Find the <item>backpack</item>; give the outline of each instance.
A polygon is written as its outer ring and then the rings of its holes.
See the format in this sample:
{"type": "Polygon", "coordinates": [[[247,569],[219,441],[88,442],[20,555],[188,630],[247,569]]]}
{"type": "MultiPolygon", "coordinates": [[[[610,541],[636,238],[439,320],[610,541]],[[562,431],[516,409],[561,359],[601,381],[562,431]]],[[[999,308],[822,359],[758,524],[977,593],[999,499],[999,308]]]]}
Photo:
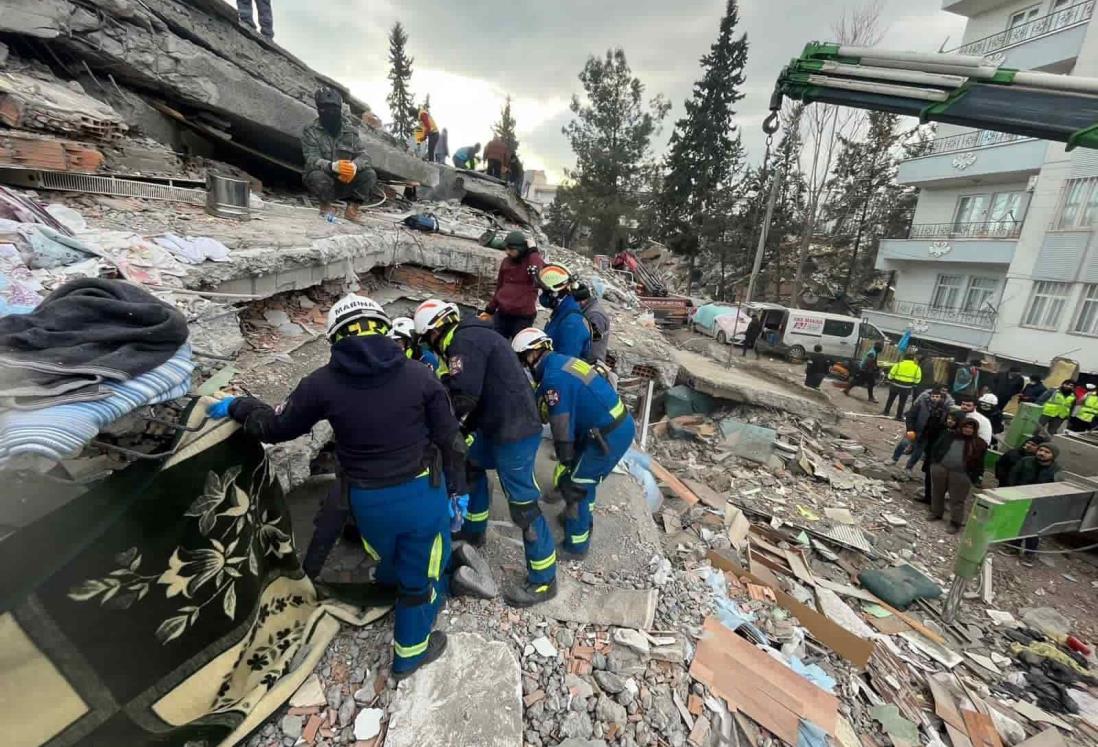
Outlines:
{"type": "Polygon", "coordinates": [[[432,213],[418,213],[407,217],[402,221],[404,225],[412,229],[427,232],[439,232],[439,222],[436,216],[432,213]]]}

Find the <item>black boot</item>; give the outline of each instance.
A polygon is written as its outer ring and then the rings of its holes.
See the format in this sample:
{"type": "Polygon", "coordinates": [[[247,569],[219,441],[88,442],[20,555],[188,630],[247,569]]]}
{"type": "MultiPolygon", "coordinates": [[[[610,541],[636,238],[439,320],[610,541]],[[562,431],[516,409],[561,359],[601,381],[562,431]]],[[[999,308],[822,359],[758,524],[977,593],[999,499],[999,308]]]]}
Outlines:
{"type": "Polygon", "coordinates": [[[556,579],[547,584],[534,584],[527,580],[521,585],[511,587],[504,591],[504,599],[511,607],[529,607],[550,600],[556,596],[558,589],[556,579]]]}
{"type": "Polygon", "coordinates": [[[588,556],[590,544],[588,548],[581,551],[570,547],[563,543],[558,547],[558,556],[562,557],[566,560],[582,561],[588,556]]]}
{"type": "Polygon", "coordinates": [[[435,631],[430,634],[427,648],[423,657],[417,665],[409,670],[401,672],[392,672],[391,675],[395,681],[403,680],[440,657],[446,648],[447,644],[447,637],[445,633],[440,631],[435,631]]]}

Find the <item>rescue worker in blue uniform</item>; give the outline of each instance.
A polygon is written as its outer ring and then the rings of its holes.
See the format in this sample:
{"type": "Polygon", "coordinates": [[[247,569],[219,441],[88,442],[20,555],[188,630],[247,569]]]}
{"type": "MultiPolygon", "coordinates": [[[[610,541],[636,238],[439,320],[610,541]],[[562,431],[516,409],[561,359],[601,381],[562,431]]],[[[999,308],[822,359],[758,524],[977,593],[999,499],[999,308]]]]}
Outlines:
{"type": "Polygon", "coordinates": [[[449,371],[447,382],[453,406],[465,434],[474,436],[468,455],[469,504],[460,538],[479,546],[484,544],[491,498],[485,470],[495,469],[508,502],[511,518],[522,531],[527,570],[525,582],[504,589],[504,599],[513,606],[528,607],[556,596],[556,554],[553,538],[539,507],[540,491],[533,473],[542,430],[533,391],[525,373],[507,341],[490,323],[473,317],[462,320],[457,305],[432,298],[420,305],[414,316],[416,333],[441,355],[449,371]]]}
{"type": "Polygon", "coordinates": [[[576,358],[553,352],[553,343],[545,333],[535,328],[529,328],[517,334],[512,342],[512,348],[531,371],[537,386],[536,397],[549,422],[559,465],[553,480],[566,502],[564,517],[565,538],[562,547],[564,554],[576,559],[585,557],[589,550],[593,525],[592,511],[596,498],[597,485],[610,473],[631,446],[636,432],[634,420],[607,379],[600,375],[594,366],[576,358]]]}
{"type": "Polygon", "coordinates": [[[420,361],[429,367],[437,376],[442,377],[440,359],[428,346],[420,343],[414,330],[414,320],[409,317],[398,317],[393,319],[393,325],[389,335],[400,344],[409,359],[420,361]]]}
{"type": "Polygon", "coordinates": [[[350,503],[366,552],[378,562],[375,576],[379,583],[397,587],[392,675],[399,680],[440,655],[447,644],[444,632],[430,632],[447,591],[446,569],[450,558],[450,498],[465,494],[465,444],[443,385],[427,367],[407,359],[398,344],[387,336],[392,323],[382,308],[370,299],[352,294],[337,302],[329,312],[327,334],[332,345],[331,362],[304,378],[278,410],[252,397],[223,399],[209,408],[211,417],[230,417],[243,424],[247,432],[268,444],[287,441],[308,433],[315,424],[326,418],[333,428],[340,465],[348,486],[350,503]]]}
{"type": "Polygon", "coordinates": [[[552,310],[551,318],[545,327],[545,332],[552,341],[554,350],[560,354],[577,358],[590,362],[592,358],[592,336],[582,306],[572,294],[574,286],[573,279],[570,271],[561,264],[546,264],[539,272],[538,279],[543,291],[539,299],[542,306],[552,310]]]}

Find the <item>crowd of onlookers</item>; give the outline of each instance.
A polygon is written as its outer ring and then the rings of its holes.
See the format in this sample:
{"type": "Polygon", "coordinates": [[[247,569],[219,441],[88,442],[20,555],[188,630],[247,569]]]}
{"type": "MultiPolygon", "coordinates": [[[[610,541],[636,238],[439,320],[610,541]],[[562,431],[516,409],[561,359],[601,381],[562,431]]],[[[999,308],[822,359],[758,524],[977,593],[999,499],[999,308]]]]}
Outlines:
{"type": "MultiPolygon", "coordinates": [[[[999,437],[1005,430],[1004,411],[1011,402],[1037,404],[1041,409],[1035,432],[1017,447],[1000,452],[994,464],[994,477],[998,487],[1021,486],[1056,481],[1060,468],[1057,462],[1059,451],[1051,438],[1065,428],[1078,433],[1093,430],[1098,426],[1098,392],[1094,383],[1082,383],[1069,379],[1049,388],[1039,374],[1025,378],[1018,366],[989,379],[978,363],[956,365],[950,386],[922,387],[923,365],[912,351],[902,355],[901,360],[886,369],[878,362],[885,345],[877,342],[853,368],[842,391],[849,396],[854,387],[865,386],[869,402],[878,402],[873,390],[883,375],[889,384],[889,395],[882,413],[889,416],[895,403],[895,419],[905,422],[905,433],[891,454],[894,465],[906,457],[904,468],[910,472],[921,465],[925,482],[917,500],[927,504],[930,521],[948,520],[947,533],[959,533],[969,514],[973,489],[984,487],[988,451],[999,446],[999,437]],[[906,407],[910,395],[914,395],[910,408],[906,407]]],[[[816,349],[806,360],[805,385],[818,389],[833,364],[816,349]]],[[[1034,537],[1005,545],[1004,552],[1020,551],[1022,565],[1031,566],[1039,541],[1034,537]]]]}

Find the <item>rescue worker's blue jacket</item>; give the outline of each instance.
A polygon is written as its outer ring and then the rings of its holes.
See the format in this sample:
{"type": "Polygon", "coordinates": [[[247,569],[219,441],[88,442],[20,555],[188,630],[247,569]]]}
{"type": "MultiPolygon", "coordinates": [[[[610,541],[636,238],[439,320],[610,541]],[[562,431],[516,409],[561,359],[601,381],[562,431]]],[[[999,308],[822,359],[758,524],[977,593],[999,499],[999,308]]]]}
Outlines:
{"type": "Polygon", "coordinates": [[[566,466],[572,466],[571,461],[581,451],[575,444],[586,441],[592,429],[606,431],[629,415],[610,383],[587,362],[555,352],[549,352],[540,359],[534,369],[534,377],[537,384],[537,397],[546,407],[558,458],[566,466]]]}
{"type": "Polygon", "coordinates": [[[337,455],[345,476],[354,484],[366,488],[388,487],[412,480],[434,463],[435,447],[441,451],[450,494],[465,494],[464,444],[443,385],[426,365],[407,359],[399,343],[382,335],[345,337],[332,346],[330,363],[306,376],[277,411],[255,398],[239,398],[232,403],[229,414],[254,436],[267,443],[280,443],[304,435],[319,421],[328,420],[334,431],[337,455]]]}
{"type": "Polygon", "coordinates": [[[540,432],[541,424],[532,388],[519,360],[506,339],[496,332],[492,324],[475,318],[469,318],[460,322],[442,341],[444,362],[448,370],[447,386],[450,392],[455,414],[463,423],[463,430],[467,433],[479,430],[497,443],[513,443],[540,432]]]}
{"type": "Polygon", "coordinates": [[[566,294],[558,300],[544,331],[552,339],[554,351],[560,354],[590,361],[591,351],[591,333],[579,302],[571,294],[566,294]]]}

